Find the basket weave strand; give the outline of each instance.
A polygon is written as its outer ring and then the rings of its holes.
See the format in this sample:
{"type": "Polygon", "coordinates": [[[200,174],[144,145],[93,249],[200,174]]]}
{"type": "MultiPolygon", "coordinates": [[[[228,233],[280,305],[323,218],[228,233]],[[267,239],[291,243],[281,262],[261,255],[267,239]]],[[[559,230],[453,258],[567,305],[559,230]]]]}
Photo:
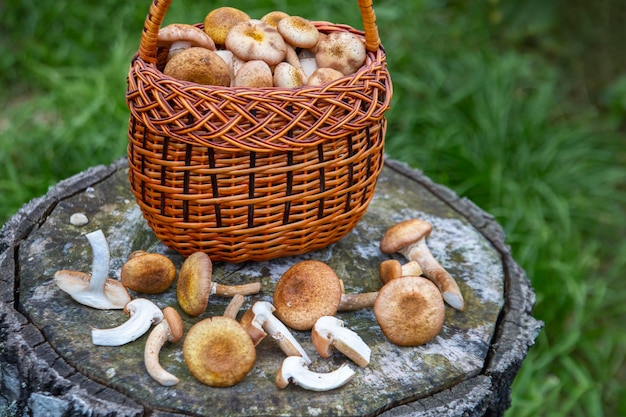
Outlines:
{"type": "Polygon", "coordinates": [[[154,0],[147,15],[138,53],[132,61],[128,77],[127,102],[130,111],[128,157],[131,188],[148,223],[162,242],[185,256],[197,251],[205,251],[216,261],[266,260],[282,256],[298,254],[321,248],[337,241],[356,226],[372,198],[378,174],[382,168],[385,128],[384,112],[389,108],[391,85],[370,2],[359,1],[366,33],[344,25],[314,22],[320,32],[349,31],[362,37],[368,46],[366,64],[356,73],[320,87],[303,87],[294,89],[221,87],[195,84],[170,78],[162,73],[164,52],[157,49],[158,31],[171,1],[154,0]]]}

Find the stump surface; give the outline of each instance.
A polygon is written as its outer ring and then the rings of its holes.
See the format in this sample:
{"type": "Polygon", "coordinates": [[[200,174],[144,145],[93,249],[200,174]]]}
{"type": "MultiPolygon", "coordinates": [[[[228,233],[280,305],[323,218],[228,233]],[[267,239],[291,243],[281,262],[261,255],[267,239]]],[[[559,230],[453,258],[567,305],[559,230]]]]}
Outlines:
{"type": "MultiPolygon", "coordinates": [[[[447,307],[444,328],[436,338],[423,346],[407,348],[390,344],[381,333],[371,309],[339,313],[346,326],[356,331],[372,349],[371,363],[364,369],[350,362],[357,375],[343,388],[326,392],[313,392],[291,385],[281,391],[273,382],[284,355],[269,337],[258,346],[255,366],[242,382],[230,388],[212,388],[198,382],[187,369],[182,354],[182,342],[165,345],[160,356],[161,364],[182,381],[173,387],[163,387],[150,378],[143,365],[143,349],[147,335],[122,347],[93,346],[90,334],[91,328],[111,328],[128,319],[121,310],[99,311],[78,304],[56,286],[51,278],[58,269],[73,269],[90,273],[92,256],[85,234],[100,228],[107,238],[111,252],[110,277],[119,278],[119,271],[131,252],[139,249],[165,254],[180,268],[184,258],[164,246],[153,236],[129,190],[125,159],[106,167],[96,167],[59,184],[43,197],[28,204],[3,227],[0,245],[3,286],[2,335],[6,345],[1,355],[3,384],[10,386],[9,394],[3,394],[6,406],[34,410],[45,408],[48,412],[102,415],[142,415],[152,410],[156,415],[233,416],[317,415],[465,415],[502,414],[510,402],[510,385],[541,325],[531,317],[534,294],[524,274],[511,257],[502,232],[491,216],[420,174],[395,161],[387,161],[368,211],[354,230],[336,244],[308,254],[262,262],[236,264],[214,263],[213,280],[230,285],[261,281],[262,293],[247,297],[244,310],[258,300],[272,301],[273,288],[283,272],[299,260],[314,259],[328,263],[343,280],[347,294],[379,289],[378,264],[392,256],[381,254],[378,245],[385,230],[396,222],[410,218],[426,219],[434,225],[427,246],[458,282],[467,304],[463,312],[447,307]],[[69,220],[76,212],[86,215],[88,223],[79,227],[69,220]],[[17,356],[30,359],[20,364],[10,364],[17,356]],[[92,410],[80,409],[90,403],[92,410]]],[[[313,360],[312,370],[328,373],[348,360],[337,352],[329,359],[319,358],[310,342],[310,332],[293,332],[313,360]]],[[[223,313],[229,299],[212,295],[207,310],[198,317],[183,316],[186,330],[201,319],[223,313]]],[[[162,308],[170,305],[178,308],[174,284],[166,293],[157,295],[130,294],[150,299],[162,308]]]]}

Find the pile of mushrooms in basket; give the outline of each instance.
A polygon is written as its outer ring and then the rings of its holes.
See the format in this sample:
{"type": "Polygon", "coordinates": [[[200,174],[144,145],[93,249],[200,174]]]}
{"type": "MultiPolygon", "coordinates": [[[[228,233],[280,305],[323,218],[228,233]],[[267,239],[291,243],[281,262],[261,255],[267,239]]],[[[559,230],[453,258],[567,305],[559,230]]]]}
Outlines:
{"type": "Polygon", "coordinates": [[[381,238],[380,250],[386,254],[399,253],[407,259],[404,263],[391,257],[380,264],[379,273],[381,285],[378,291],[356,294],[345,294],[341,280],[330,266],[320,260],[301,260],[289,267],[280,277],[273,290],[272,302],[256,301],[238,317],[246,296],[259,293],[262,289],[259,282],[231,286],[213,282],[211,258],[203,252],[196,252],[187,257],[177,273],[174,263],[165,255],[140,251],[133,252],[121,268],[119,281],[108,277],[110,256],[107,241],[101,229],[86,234],[93,253],[91,274],[79,271],[61,270],[54,274],[55,284],[79,303],[100,310],[121,309],[130,317],[118,327],[91,330],[92,344],[102,346],[118,346],[134,342],[149,331],[144,350],[145,369],[154,380],[165,386],[176,385],[180,380],[159,365],[159,353],[164,343],[182,343],[184,361],[190,372],[199,382],[214,387],[228,387],[239,383],[253,369],[256,359],[256,347],[264,340],[277,344],[285,355],[284,361],[276,366],[275,385],[284,389],[290,382],[306,390],[323,391],[335,389],[349,382],[360,367],[367,367],[371,359],[371,349],[357,333],[344,326],[344,322],[336,317],[336,313],[372,307],[382,337],[399,346],[420,346],[432,340],[444,326],[445,304],[462,311],[465,304],[456,282],[431,254],[425,242],[433,227],[422,219],[409,219],[391,226],[381,238]],[[185,334],[180,310],[190,318],[195,318],[205,312],[211,296],[228,297],[230,301],[223,314],[196,320],[185,334]],[[312,353],[328,359],[335,351],[347,358],[344,364],[328,373],[320,373],[309,370],[312,353]],[[146,297],[132,298],[130,294],[162,294],[175,283],[178,308],[170,306],[161,309],[146,297]],[[315,352],[307,352],[293,335],[292,330],[309,332],[315,352]]]}
{"type": "Polygon", "coordinates": [[[204,19],[203,29],[190,24],[176,23],[160,28],[158,36],[158,45],[169,52],[162,73],[174,78],[201,84],[231,87],[270,87],[293,88],[303,86],[317,86],[356,72],[366,61],[366,47],[358,35],[348,32],[320,33],[314,24],[301,16],[292,16],[280,11],[273,11],[258,19],[254,19],[241,10],[230,7],[220,7],[209,12],[204,19]]]}

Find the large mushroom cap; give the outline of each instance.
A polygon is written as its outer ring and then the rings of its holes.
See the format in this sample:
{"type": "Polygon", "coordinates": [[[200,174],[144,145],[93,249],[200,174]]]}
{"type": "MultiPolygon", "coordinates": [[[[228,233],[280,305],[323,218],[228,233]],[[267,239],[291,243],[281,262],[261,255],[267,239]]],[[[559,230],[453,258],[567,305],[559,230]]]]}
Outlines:
{"type": "Polygon", "coordinates": [[[290,268],[282,275],[275,288],[273,301],[276,316],[289,327],[298,330],[311,330],[319,317],[328,315],[332,316],[336,314],[341,299],[342,291],[341,282],[333,269],[323,262],[314,260],[306,260],[297,263],[290,268]]]}
{"type": "Polygon", "coordinates": [[[277,26],[278,31],[282,35],[286,42],[295,47],[302,48],[312,48],[318,43],[319,37],[319,32],[313,23],[303,17],[297,16],[288,16],[278,21],[277,26]]]}
{"type": "Polygon", "coordinates": [[[120,273],[122,284],[131,290],[146,294],[159,294],[165,292],[175,280],[176,276],[176,268],[172,261],[167,257],[163,255],[155,253],[149,253],[139,256],[135,254],[123,265],[120,273]]]}
{"type": "Polygon", "coordinates": [[[389,254],[397,252],[401,249],[411,245],[428,236],[432,230],[432,225],[425,221],[418,219],[408,219],[395,224],[389,228],[388,228],[380,242],[380,248],[383,253],[389,254]]]}
{"type": "Polygon", "coordinates": [[[228,33],[225,42],[226,48],[231,51],[234,55],[246,61],[255,60],[262,60],[271,66],[276,65],[285,59],[287,47],[283,38],[280,34],[277,29],[259,20],[251,19],[234,26],[228,33]]]}
{"type": "Polygon", "coordinates": [[[163,71],[164,74],[180,80],[192,82],[207,85],[230,86],[231,80],[229,67],[223,59],[215,52],[205,48],[199,47],[191,47],[181,51],[169,59],[163,71]]]}
{"type": "Polygon", "coordinates": [[[180,306],[185,312],[191,316],[197,316],[206,310],[212,286],[212,263],[209,256],[203,252],[195,252],[186,259],[180,269],[177,287],[177,299],[180,306]]]}
{"type": "Polygon", "coordinates": [[[417,346],[426,343],[432,339],[439,333],[443,326],[445,315],[445,307],[441,293],[435,284],[426,278],[418,276],[405,276],[390,281],[379,290],[379,294],[374,304],[374,313],[377,321],[383,333],[392,343],[402,346],[417,346]]]}
{"type": "Polygon", "coordinates": [[[334,32],[322,37],[317,45],[316,60],[319,67],[327,67],[335,69],[346,75],[352,74],[364,65],[367,54],[364,42],[356,35],[350,32],[334,32]]]}
{"type": "Polygon", "coordinates": [[[224,45],[226,37],[232,27],[242,22],[249,20],[250,16],[246,13],[236,8],[226,6],[217,8],[211,11],[205,16],[204,23],[204,32],[212,38],[216,45],[224,45]]]}
{"type": "Polygon", "coordinates": [[[252,340],[248,334],[238,322],[232,318],[220,316],[205,319],[195,324],[189,329],[183,345],[183,356],[188,367],[193,376],[206,385],[217,387],[226,387],[234,385],[243,379],[253,367],[256,359],[256,351],[252,340]]]}

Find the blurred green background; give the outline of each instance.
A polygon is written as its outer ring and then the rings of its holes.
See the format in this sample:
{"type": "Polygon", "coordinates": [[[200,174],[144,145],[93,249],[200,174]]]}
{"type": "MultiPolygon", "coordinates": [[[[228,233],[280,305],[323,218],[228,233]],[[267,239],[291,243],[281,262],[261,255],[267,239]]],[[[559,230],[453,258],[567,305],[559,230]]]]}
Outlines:
{"type": "MultiPolygon", "coordinates": [[[[387,151],[392,158],[402,160],[493,214],[504,228],[514,257],[530,277],[538,297],[534,315],[546,323],[514,383],[509,416],[626,416],[625,318],[626,300],[622,283],[626,261],[626,84],[626,3],[622,0],[527,0],[451,1],[429,0],[375,0],[377,19],[394,85],[394,98],[388,116],[387,151]]],[[[0,225],[30,199],[44,194],[50,186],[95,164],[107,164],[125,155],[128,114],[124,99],[128,63],[137,48],[149,1],[91,0],[81,2],[20,0],[0,1],[0,225]]],[[[312,19],[344,23],[361,28],[356,1],[318,0],[313,2],[268,0],[230,2],[175,0],[164,22],[199,23],[210,9],[224,5],[234,6],[258,17],[275,8],[312,19]]]]}

